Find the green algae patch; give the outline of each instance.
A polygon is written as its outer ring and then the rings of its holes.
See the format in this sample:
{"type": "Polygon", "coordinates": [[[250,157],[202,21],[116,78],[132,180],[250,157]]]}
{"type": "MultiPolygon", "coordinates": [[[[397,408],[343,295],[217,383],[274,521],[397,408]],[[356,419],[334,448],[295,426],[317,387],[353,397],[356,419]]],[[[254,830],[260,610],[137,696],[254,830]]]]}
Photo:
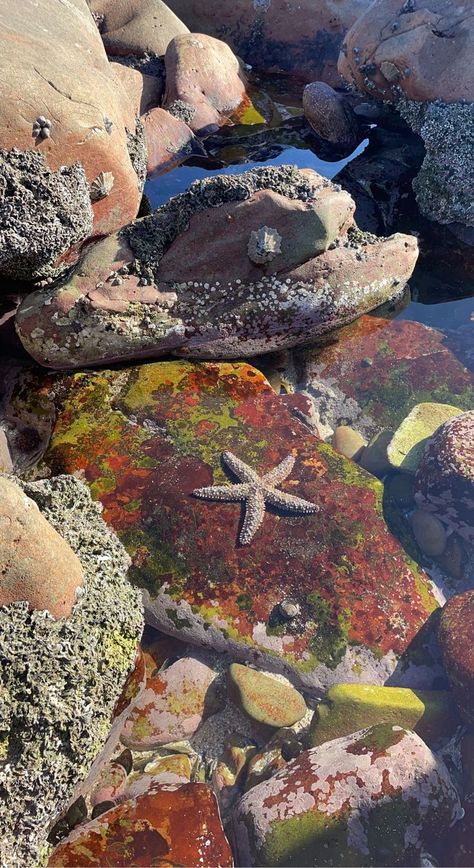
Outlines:
{"type": "Polygon", "coordinates": [[[266,837],[265,844],[259,853],[258,864],[264,866],[288,866],[288,868],[299,868],[299,866],[345,866],[361,866],[365,864],[362,854],[347,846],[347,818],[349,812],[342,809],[331,814],[316,811],[312,811],[272,823],[271,829],[266,837]]]}

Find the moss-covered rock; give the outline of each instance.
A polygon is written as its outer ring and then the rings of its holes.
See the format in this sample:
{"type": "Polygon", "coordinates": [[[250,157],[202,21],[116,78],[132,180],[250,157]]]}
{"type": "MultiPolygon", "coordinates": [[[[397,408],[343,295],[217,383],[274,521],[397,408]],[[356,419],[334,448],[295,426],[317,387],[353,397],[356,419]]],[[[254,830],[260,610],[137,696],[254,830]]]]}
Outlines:
{"type": "Polygon", "coordinates": [[[114,708],[128,674],[134,663],[136,648],[143,624],[139,596],[126,580],[129,559],[123,547],[101,518],[99,506],[92,502],[87,488],[77,479],[63,476],[52,480],[23,484],[25,493],[36,502],[44,516],[76,552],[84,571],[83,593],[68,619],[57,621],[45,611],[30,611],[27,602],[15,602],[0,609],[0,656],[2,663],[0,678],[0,789],[3,795],[0,805],[0,861],[7,866],[36,866],[46,853],[48,832],[54,820],[69,803],[78,784],[85,778],[108,737],[114,708]]]}
{"type": "Polygon", "coordinates": [[[239,864],[250,866],[383,866],[419,864],[421,851],[429,841],[430,848],[461,814],[459,799],[447,769],[417,735],[398,726],[380,724],[302,753],[274,776],[249,790],[236,806],[233,817],[233,837],[239,864]]]}
{"type": "Polygon", "coordinates": [[[387,447],[387,456],[390,463],[394,468],[408,472],[415,473],[428,440],[443,423],[462,413],[459,408],[451,405],[426,402],[416,405],[398,427],[387,447]]]}
{"type": "Polygon", "coordinates": [[[262,672],[234,662],[229,668],[228,675],[228,691],[231,698],[249,717],[258,722],[271,727],[279,728],[293,725],[305,715],[307,708],[302,695],[289,684],[283,683],[262,672]]]}

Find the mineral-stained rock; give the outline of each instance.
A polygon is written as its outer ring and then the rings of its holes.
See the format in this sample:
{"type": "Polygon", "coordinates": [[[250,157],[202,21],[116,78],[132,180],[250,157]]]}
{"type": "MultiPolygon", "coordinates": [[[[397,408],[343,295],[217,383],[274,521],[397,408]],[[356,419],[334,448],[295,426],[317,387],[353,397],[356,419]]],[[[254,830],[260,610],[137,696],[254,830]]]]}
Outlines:
{"type": "Polygon", "coordinates": [[[99,866],[108,864],[116,866],[149,866],[153,864],[193,866],[208,865],[230,868],[233,864],[232,854],[221,824],[216,798],[210,787],[203,784],[192,783],[181,785],[164,785],[110,810],[95,820],[73,831],[70,836],[55,849],[49,861],[49,866],[82,866],[99,866]]]}
{"type": "Polygon", "coordinates": [[[84,572],[79,558],[64,539],[44,517],[33,500],[27,496],[13,480],[0,475],[0,605],[4,606],[18,601],[26,601],[32,609],[49,612],[54,618],[68,618],[71,614],[78,590],[82,589],[84,572]]]}
{"type": "Polygon", "coordinates": [[[350,150],[353,150],[361,138],[356,116],[350,107],[345,96],[337,92],[326,83],[318,81],[307,85],[303,92],[303,105],[305,116],[311,126],[322,139],[350,150]]]}
{"type": "Polygon", "coordinates": [[[202,134],[217,130],[225,121],[227,117],[238,112],[249,102],[246,92],[246,79],[240,62],[226,43],[200,33],[192,33],[178,36],[171,41],[165,53],[166,85],[163,107],[170,109],[175,102],[183,103],[192,113],[189,123],[190,128],[195,132],[202,134]]]}
{"type": "Polygon", "coordinates": [[[293,414],[291,399],[278,398],[257,370],[245,364],[164,362],[118,371],[73,375],[47,387],[50,395],[57,391],[57,422],[43,466],[55,471],[80,472],[104,507],[104,513],[132,555],[131,581],[142,587],[148,622],[167,633],[234,654],[234,659],[251,660],[256,666],[291,675],[291,681],[321,688],[342,681],[384,682],[397,666],[394,682],[430,687],[433,682],[432,658],[418,646],[416,668],[397,663],[436,605],[428,583],[388,531],[381,510],[382,485],[323,442],[317,440],[293,414]],[[320,506],[318,514],[301,516],[267,513],[250,546],[238,546],[239,504],[201,501],[191,495],[195,488],[228,482],[220,460],[225,449],[233,452],[259,471],[273,467],[289,454],[297,458],[293,471],[281,489],[320,506]],[[292,619],[280,616],[280,604],[289,598],[299,605],[299,613],[292,619]]]}
{"type": "Polygon", "coordinates": [[[474,73],[468,59],[474,35],[474,15],[470,7],[457,4],[455,0],[408,0],[404,3],[399,0],[376,0],[361,15],[348,31],[339,60],[339,70],[346,80],[354,83],[358,89],[380,99],[391,99],[401,93],[409,99],[421,102],[436,100],[451,102],[474,99],[474,73]]]}
{"type": "Polygon", "coordinates": [[[471,410],[447,421],[436,432],[426,447],[419,463],[415,481],[415,500],[419,506],[435,514],[442,522],[467,540],[474,542],[474,411],[471,410]]]}
{"type": "Polygon", "coordinates": [[[220,0],[219,5],[209,4],[209,0],[169,0],[168,5],[193,30],[211,34],[227,41],[244,60],[253,66],[271,72],[293,73],[307,81],[320,79],[334,86],[341,82],[336,67],[337,59],[343,36],[368,5],[368,0],[319,0],[316,5],[313,0],[228,0],[220,0]]]}
{"type": "Polygon", "coordinates": [[[12,190],[8,173],[0,166],[0,236],[0,263],[6,249],[11,265],[0,264],[0,270],[11,277],[29,278],[47,272],[59,256],[63,265],[77,257],[75,246],[89,236],[113,232],[136,216],[140,200],[137,178],[127,151],[127,130],[134,135],[136,122],[132,103],[110,69],[98,31],[85,0],[75,0],[62,5],[59,15],[56,0],[25,0],[20,5],[0,0],[1,39],[0,76],[2,83],[2,119],[0,129],[0,148],[9,153],[18,148],[29,170],[31,187],[22,191],[22,201],[17,197],[11,202],[12,190]],[[93,226],[91,231],[91,207],[84,195],[84,180],[89,185],[102,171],[114,174],[114,188],[107,198],[92,203],[93,226]],[[50,122],[49,135],[33,137],[37,118],[50,122]],[[18,239],[14,237],[15,215],[10,213],[12,205],[16,210],[21,203],[18,220],[18,239]],[[32,246],[36,247],[36,259],[32,261],[32,246]],[[71,33],[80,34],[80,38],[71,40],[71,33]],[[67,64],[64,60],[64,46],[67,46],[67,64]]]}
{"type": "Polygon", "coordinates": [[[401,423],[395,432],[387,448],[387,456],[390,463],[394,468],[415,474],[423,453],[430,439],[440,426],[450,419],[461,414],[461,410],[457,407],[452,405],[430,402],[424,402],[414,406],[408,415],[401,423]]]}
{"type": "Polygon", "coordinates": [[[234,809],[233,836],[239,864],[267,866],[362,865],[372,864],[382,866],[419,864],[421,852],[428,844],[433,845],[462,813],[457,793],[446,768],[417,735],[398,726],[382,724],[330,742],[302,753],[274,776],[249,790],[234,809]]]}
{"type": "Polygon", "coordinates": [[[334,428],[341,423],[354,425],[366,434],[373,434],[384,428],[395,430],[416,404],[428,401],[453,405],[463,410],[471,409],[474,399],[474,375],[456,355],[456,346],[440,332],[417,322],[384,319],[376,316],[364,316],[338,333],[336,342],[324,348],[304,350],[294,356],[298,385],[311,395],[320,411],[322,421],[334,428]]]}
{"type": "Polygon", "coordinates": [[[23,484],[26,495],[35,500],[44,516],[66,540],[80,559],[84,572],[83,596],[69,618],[57,622],[43,612],[31,611],[26,602],[13,603],[2,608],[0,614],[0,655],[2,662],[0,678],[0,787],[3,797],[0,803],[0,862],[7,866],[36,866],[45,857],[46,839],[53,822],[77,795],[77,790],[107,740],[114,708],[128,673],[134,662],[136,645],[142,629],[142,616],[137,594],[126,580],[129,558],[116,537],[103,523],[98,506],[91,502],[89,493],[82,483],[70,476],[46,481],[23,484]]]}
{"type": "Polygon", "coordinates": [[[154,177],[170,170],[184,161],[197,149],[195,136],[187,124],[172,115],[164,109],[157,107],[146,113],[143,119],[147,149],[147,173],[149,177],[154,177]]]}
{"type": "Polygon", "coordinates": [[[132,101],[136,115],[140,116],[160,105],[163,92],[163,83],[161,77],[157,75],[153,75],[142,72],[139,68],[135,68],[125,63],[115,61],[110,64],[112,72],[126,91],[128,96],[132,101]]]}
{"type": "Polygon", "coordinates": [[[278,681],[262,672],[234,662],[229,668],[228,677],[228,692],[233,701],[250,717],[260,723],[277,728],[293,725],[305,715],[307,708],[303,697],[289,684],[285,684],[278,681]]]}
{"type": "Polygon", "coordinates": [[[149,750],[160,745],[188,738],[198,729],[204,717],[216,709],[212,686],[216,673],[209,667],[197,659],[184,657],[148,680],[145,689],[125,723],[121,738],[125,745],[135,750],[149,750]]]}
{"type": "Polygon", "coordinates": [[[452,694],[448,691],[416,691],[405,688],[381,687],[373,685],[355,684],[339,684],[330,688],[323,701],[318,704],[310,727],[309,742],[310,746],[316,746],[375,724],[388,723],[414,730],[430,747],[453,733],[461,723],[453,702],[452,694]]]}
{"type": "Polygon", "coordinates": [[[474,644],[472,640],[474,625],[474,591],[470,590],[451,598],[442,610],[440,623],[439,638],[445,666],[451,686],[461,711],[470,724],[474,723],[474,644]]]}
{"type": "Polygon", "coordinates": [[[100,32],[108,55],[132,55],[140,57],[149,52],[160,56],[164,55],[169,43],[174,37],[188,32],[187,28],[162,0],[88,0],[91,11],[100,17],[100,32]]]}
{"type": "Polygon", "coordinates": [[[41,363],[52,367],[65,368],[170,353],[208,358],[236,358],[302,344],[347,322],[398,294],[414,268],[417,255],[416,239],[400,234],[382,239],[362,234],[351,224],[354,204],[348,195],[313,171],[286,166],[258,168],[236,176],[219,176],[194,183],[189,190],[128,227],[118,236],[111,236],[88,250],[70,279],[52,289],[39,290],[26,298],[16,316],[17,330],[27,350],[41,363]],[[280,253],[258,265],[248,257],[249,238],[263,226],[271,227],[282,237],[280,253]],[[233,228],[223,234],[222,221],[233,228]]]}

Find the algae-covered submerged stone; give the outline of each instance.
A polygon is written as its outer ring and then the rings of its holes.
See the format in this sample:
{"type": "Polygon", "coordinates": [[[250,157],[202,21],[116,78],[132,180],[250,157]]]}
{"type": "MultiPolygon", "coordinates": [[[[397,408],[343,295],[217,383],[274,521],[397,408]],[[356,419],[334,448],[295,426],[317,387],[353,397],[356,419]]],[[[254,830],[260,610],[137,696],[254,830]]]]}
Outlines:
{"type": "Polygon", "coordinates": [[[406,688],[398,688],[361,684],[339,684],[330,688],[322,702],[318,704],[311,724],[309,740],[313,747],[356,731],[360,728],[381,723],[389,723],[403,726],[414,730],[430,745],[440,739],[453,733],[460,722],[453,700],[452,694],[448,691],[417,691],[406,688]]]}
{"type": "Polygon", "coordinates": [[[138,594],[126,581],[129,558],[116,537],[105,525],[85,486],[75,478],[63,476],[52,480],[23,484],[24,492],[36,502],[43,514],[76,552],[84,570],[84,592],[69,618],[57,622],[46,612],[30,611],[26,602],[16,602],[0,609],[0,656],[2,663],[0,680],[0,785],[0,862],[5,866],[36,866],[45,854],[47,835],[54,820],[67,806],[78,783],[83,780],[107,739],[115,704],[134,661],[137,642],[142,629],[142,617],[138,594]]]}
{"type": "Polygon", "coordinates": [[[394,467],[410,473],[416,472],[421,457],[428,440],[441,425],[448,420],[462,413],[459,408],[451,405],[425,402],[416,405],[394,433],[393,437],[387,448],[387,454],[390,464],[394,467]]]}
{"type": "Polygon", "coordinates": [[[417,735],[398,726],[381,724],[304,752],[271,778],[250,789],[237,805],[233,817],[233,834],[239,864],[247,866],[367,866],[418,865],[423,848],[437,840],[462,814],[457,793],[446,768],[417,735]]]}

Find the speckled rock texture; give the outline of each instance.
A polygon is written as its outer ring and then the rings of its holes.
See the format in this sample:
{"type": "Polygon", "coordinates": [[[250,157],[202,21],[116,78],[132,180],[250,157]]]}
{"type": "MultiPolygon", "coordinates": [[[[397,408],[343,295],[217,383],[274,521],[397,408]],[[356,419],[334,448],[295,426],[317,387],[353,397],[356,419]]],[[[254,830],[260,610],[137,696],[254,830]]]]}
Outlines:
{"type": "Polygon", "coordinates": [[[146,687],[126,721],[121,736],[122,743],[133,750],[149,750],[158,746],[188,738],[196,732],[205,717],[217,709],[215,696],[212,685],[216,675],[213,670],[198,659],[191,657],[183,657],[159,673],[147,679],[146,687]]]}
{"type": "Polygon", "coordinates": [[[49,861],[49,866],[82,866],[95,866],[112,865],[118,868],[132,865],[147,868],[152,864],[191,866],[218,866],[222,868],[233,868],[232,854],[221,823],[216,798],[210,787],[198,782],[180,785],[161,785],[108,811],[100,817],[73,831],[70,836],[55,849],[49,861]]]}
{"type": "MultiPolygon", "coordinates": [[[[134,135],[136,123],[133,104],[111,71],[96,25],[85,0],[62,1],[59,15],[57,0],[23,0],[20,5],[0,0],[0,77],[2,81],[2,119],[0,131],[0,147],[7,151],[14,148],[31,153],[30,172],[35,165],[34,156],[43,155],[48,170],[55,175],[48,179],[43,191],[34,171],[30,207],[31,236],[41,251],[39,239],[43,238],[43,261],[37,260],[35,270],[44,272],[60,255],[62,266],[77,258],[76,244],[86,236],[112,233],[136,216],[140,201],[137,179],[127,151],[127,130],[134,135]],[[108,196],[92,202],[93,226],[90,231],[91,204],[85,200],[83,174],[89,186],[101,172],[110,172],[114,178],[113,187],[108,196]],[[49,134],[32,134],[37,117],[50,122],[49,134]],[[58,209],[55,222],[51,215],[52,203],[58,209]],[[68,45],[68,60],[64,62],[64,45],[68,45]],[[50,198],[56,187],[57,203],[50,198]],[[48,262],[45,254],[49,250],[53,261],[48,262]]],[[[17,255],[21,257],[25,237],[21,219],[17,255]]],[[[6,272],[12,277],[25,277],[26,262],[22,273],[6,272]]],[[[0,200],[5,186],[0,169],[0,200]]]]}
{"type": "Polygon", "coordinates": [[[382,485],[322,441],[317,440],[295,414],[308,411],[307,403],[299,397],[278,398],[258,370],[242,363],[193,364],[176,361],[92,374],[81,373],[42,384],[50,399],[56,391],[57,419],[52,439],[39,470],[81,473],[105,508],[104,514],[132,556],[131,581],[142,588],[148,622],[167,633],[235,655],[234,660],[250,660],[259,667],[291,676],[291,681],[320,689],[341,681],[382,683],[391,675],[393,683],[432,687],[436,666],[424,638],[416,636],[436,605],[427,580],[388,531],[382,512],[382,485]],[[250,545],[238,546],[240,505],[199,500],[191,492],[209,484],[231,484],[220,460],[225,449],[235,453],[260,472],[273,467],[290,453],[297,462],[281,489],[320,506],[317,514],[297,516],[268,510],[250,545]],[[300,608],[298,616],[288,621],[280,616],[280,602],[293,598],[300,608]],[[412,664],[405,654],[409,646],[415,652],[412,664]]]}
{"type": "Polygon", "coordinates": [[[349,195],[313,171],[286,166],[258,168],[235,176],[220,176],[196,182],[188,190],[121,232],[90,248],[71,277],[53,289],[43,289],[26,297],[16,317],[17,330],[26,349],[43,365],[66,368],[170,353],[207,358],[238,358],[304,343],[353,319],[390,298],[398,296],[415,265],[418,251],[414,237],[398,234],[382,239],[359,232],[352,222],[353,203],[349,195]],[[249,241],[264,226],[281,235],[280,251],[258,263],[249,257],[249,241]],[[222,234],[221,225],[231,217],[235,231],[222,234]]]}
{"type": "Polygon", "coordinates": [[[307,709],[303,696],[289,684],[283,683],[260,671],[234,662],[229,668],[228,675],[228,693],[235,704],[251,718],[259,723],[277,728],[293,725],[305,715],[307,709]]]}
{"type": "Polygon", "coordinates": [[[133,55],[140,58],[149,52],[160,56],[164,55],[169,43],[174,37],[188,32],[187,28],[162,0],[87,0],[91,12],[95,14],[106,51],[110,55],[133,55]]]}
{"type": "Polygon", "coordinates": [[[427,445],[419,464],[415,481],[415,500],[419,506],[433,513],[446,525],[470,542],[474,542],[474,411],[470,410],[448,421],[440,427],[427,445]]]}
{"type": "Polygon", "coordinates": [[[184,161],[199,150],[194,134],[188,125],[172,115],[163,108],[157,107],[144,114],[143,120],[147,149],[147,175],[152,178],[169,171],[184,161]]]}
{"type": "Polygon", "coordinates": [[[201,135],[215,131],[223,124],[230,115],[236,115],[250,103],[246,93],[247,83],[242,64],[226,43],[200,33],[192,33],[178,36],[169,43],[165,56],[166,84],[163,106],[169,109],[177,102],[186,106],[192,114],[188,124],[192,130],[201,135]]]}
{"type": "Polygon", "coordinates": [[[129,558],[114,534],[104,525],[98,505],[92,502],[87,488],[75,478],[63,476],[52,480],[22,484],[27,496],[35,500],[44,516],[63,537],[77,554],[84,570],[84,592],[68,620],[57,621],[43,612],[30,611],[26,602],[13,603],[0,610],[1,701],[0,708],[0,788],[4,796],[0,804],[0,859],[4,866],[35,866],[46,856],[48,831],[54,820],[67,806],[78,784],[86,777],[93,762],[104,746],[110,730],[112,714],[128,673],[134,664],[136,646],[143,624],[138,595],[126,580],[129,558]]]}
{"type": "Polygon", "coordinates": [[[168,4],[190,29],[222,38],[248,63],[257,69],[294,74],[306,81],[321,80],[334,86],[342,81],[335,67],[343,37],[347,31],[369,4],[369,0],[322,0],[316,4],[311,0],[220,0],[219,5],[210,4],[208,0],[169,0],[168,4]]]}
{"type": "Polygon", "coordinates": [[[441,100],[448,103],[474,99],[474,72],[468,60],[474,37],[474,12],[469,4],[461,4],[452,0],[376,0],[361,15],[347,33],[339,59],[339,70],[346,80],[355,84],[358,90],[368,92],[371,96],[381,99],[392,100],[400,95],[418,102],[441,100]]]}
{"type": "Polygon", "coordinates": [[[336,91],[324,82],[318,81],[308,84],[303,90],[303,107],[305,116],[311,126],[320,137],[326,141],[344,147],[350,151],[354,149],[362,137],[360,133],[357,118],[350,106],[345,95],[336,91]]]}
{"type": "Polygon", "coordinates": [[[63,538],[44,517],[33,500],[27,496],[12,478],[0,476],[0,607],[16,602],[27,601],[31,609],[48,612],[56,619],[70,617],[73,606],[82,589],[84,572],[79,558],[63,538]]]}
{"type": "Polygon", "coordinates": [[[384,319],[376,316],[363,316],[339,332],[337,342],[321,348],[304,350],[295,353],[292,368],[287,371],[291,381],[311,397],[323,425],[333,429],[342,424],[350,424],[369,437],[384,428],[395,430],[415,405],[428,401],[452,405],[468,411],[474,403],[474,373],[460,358],[458,338],[450,339],[441,332],[417,322],[384,319]]]}
{"type": "Polygon", "coordinates": [[[304,752],[271,778],[249,790],[235,808],[232,829],[239,864],[247,866],[311,866],[372,865],[383,866],[420,864],[421,851],[429,845],[431,853],[445,832],[462,815],[459,799],[446,767],[431,751],[417,735],[401,727],[381,724],[304,752]]]}
{"type": "Polygon", "coordinates": [[[474,724],[474,644],[472,640],[474,625],[474,591],[470,590],[451,598],[442,610],[439,632],[439,638],[445,667],[455,696],[462,714],[470,724],[474,724]]]}

